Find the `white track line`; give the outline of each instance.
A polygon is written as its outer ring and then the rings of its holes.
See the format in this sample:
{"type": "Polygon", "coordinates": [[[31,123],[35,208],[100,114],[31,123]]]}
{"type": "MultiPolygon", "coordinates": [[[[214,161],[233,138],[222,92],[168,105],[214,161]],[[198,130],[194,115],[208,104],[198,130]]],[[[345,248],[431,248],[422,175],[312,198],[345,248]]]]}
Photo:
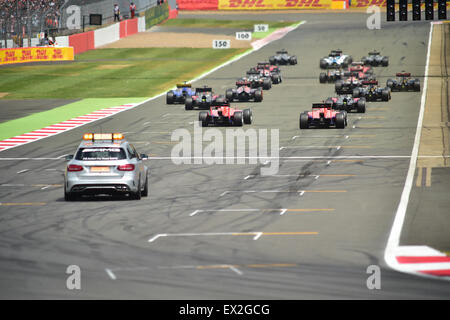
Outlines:
{"type": "Polygon", "coordinates": [[[110,270],[112,269],[105,269],[105,271],[112,280],[116,280],[117,278],[115,274],[110,270]]]}
{"type": "Polygon", "coordinates": [[[417,161],[424,115],[427,91],[428,75],[430,55],[430,50],[432,41],[433,23],[430,23],[429,37],[424,77],[424,81],[419,114],[416,131],[414,143],[410,159],[410,163],[402,194],[395,216],[385,250],[384,258],[388,266],[397,271],[407,273],[411,273],[419,276],[426,277],[439,278],[439,277],[422,274],[418,272],[417,268],[413,270],[408,266],[402,265],[396,259],[397,253],[403,247],[399,246],[401,233],[406,215],[410,194],[412,187],[417,161]]]}

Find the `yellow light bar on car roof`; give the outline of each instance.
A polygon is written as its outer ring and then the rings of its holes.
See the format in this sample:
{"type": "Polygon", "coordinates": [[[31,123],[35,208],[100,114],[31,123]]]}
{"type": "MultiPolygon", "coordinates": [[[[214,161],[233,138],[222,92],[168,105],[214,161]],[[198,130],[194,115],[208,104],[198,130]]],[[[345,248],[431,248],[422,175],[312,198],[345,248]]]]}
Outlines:
{"type": "Polygon", "coordinates": [[[113,141],[116,140],[120,140],[124,139],[124,135],[121,133],[85,133],[83,136],[83,140],[91,141],[100,140],[109,140],[113,141]]]}

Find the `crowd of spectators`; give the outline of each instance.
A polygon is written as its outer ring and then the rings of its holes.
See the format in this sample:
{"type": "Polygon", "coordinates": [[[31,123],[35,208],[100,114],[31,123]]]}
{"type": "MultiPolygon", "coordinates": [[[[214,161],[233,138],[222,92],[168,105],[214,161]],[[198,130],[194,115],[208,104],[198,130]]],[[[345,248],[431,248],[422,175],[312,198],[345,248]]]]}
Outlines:
{"type": "MultiPolygon", "coordinates": [[[[50,28],[57,28],[59,23],[60,11],[61,6],[64,4],[65,0],[0,0],[0,22],[3,28],[7,27],[7,32],[17,33],[18,21],[21,27],[25,24],[33,23],[40,26],[41,22],[40,20],[44,18],[45,27],[50,28]]],[[[30,26],[24,26],[27,28],[30,26]]]]}

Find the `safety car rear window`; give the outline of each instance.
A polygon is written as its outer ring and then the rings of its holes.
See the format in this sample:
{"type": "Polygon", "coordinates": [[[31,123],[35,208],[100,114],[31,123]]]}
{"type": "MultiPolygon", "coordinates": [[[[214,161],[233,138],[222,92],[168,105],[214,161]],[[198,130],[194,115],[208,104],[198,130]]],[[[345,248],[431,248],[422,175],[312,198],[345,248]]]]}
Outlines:
{"type": "Polygon", "coordinates": [[[124,149],[120,148],[80,148],[77,152],[75,159],[85,161],[100,161],[115,160],[119,160],[126,159],[127,157],[124,149]]]}

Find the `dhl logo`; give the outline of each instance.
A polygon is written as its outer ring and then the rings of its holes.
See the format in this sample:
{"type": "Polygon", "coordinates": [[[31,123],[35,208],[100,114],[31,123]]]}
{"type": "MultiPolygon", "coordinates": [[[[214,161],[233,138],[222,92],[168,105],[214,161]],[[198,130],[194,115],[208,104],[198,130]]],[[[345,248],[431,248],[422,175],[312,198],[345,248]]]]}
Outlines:
{"type": "Polygon", "coordinates": [[[373,5],[381,7],[386,7],[386,0],[352,0],[351,5],[353,7],[368,7],[373,5]]]}
{"type": "Polygon", "coordinates": [[[266,6],[268,5],[264,4],[264,0],[229,0],[229,5],[227,5],[231,8],[263,8],[268,7],[266,6]]]}
{"type": "Polygon", "coordinates": [[[318,0],[284,0],[286,1],[285,6],[287,8],[291,8],[310,7],[326,7],[329,5],[324,4],[324,1],[318,0]]]}
{"type": "Polygon", "coordinates": [[[64,57],[62,49],[54,49],[53,56],[52,54],[52,59],[63,59],[64,57]]]}
{"type": "Polygon", "coordinates": [[[32,52],[31,50],[23,50],[22,52],[21,61],[28,61],[33,59],[32,52]]]}
{"type": "Polygon", "coordinates": [[[5,54],[5,56],[3,60],[5,62],[10,62],[17,61],[18,58],[16,57],[15,52],[16,51],[6,51],[5,54]]]}
{"type": "Polygon", "coordinates": [[[219,0],[219,9],[251,9],[255,10],[268,9],[290,9],[311,8],[329,8],[331,5],[331,0],[219,0]]]}
{"type": "Polygon", "coordinates": [[[37,49],[36,52],[36,59],[41,60],[46,60],[48,59],[47,52],[45,49],[37,49]]]}

